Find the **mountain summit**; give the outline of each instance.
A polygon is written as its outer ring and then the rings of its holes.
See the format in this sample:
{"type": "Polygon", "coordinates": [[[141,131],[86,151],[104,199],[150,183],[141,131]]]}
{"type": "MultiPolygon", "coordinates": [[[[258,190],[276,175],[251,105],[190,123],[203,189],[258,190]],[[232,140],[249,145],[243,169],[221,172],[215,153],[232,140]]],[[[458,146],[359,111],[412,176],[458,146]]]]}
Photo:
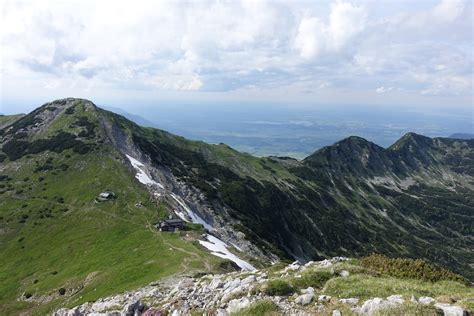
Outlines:
{"type": "Polygon", "coordinates": [[[273,157],[258,158],[236,151],[225,145],[212,145],[187,139],[157,129],[141,127],[121,116],[99,108],[87,100],[68,98],[48,103],[26,115],[2,120],[0,160],[0,193],[1,275],[5,275],[0,290],[6,301],[32,294],[25,302],[52,300],[59,286],[67,285],[63,294],[75,299],[70,303],[79,304],[100,294],[144,284],[154,279],[182,271],[211,271],[255,267],[283,259],[306,261],[337,256],[361,256],[375,252],[388,255],[422,258],[473,279],[474,215],[474,140],[432,138],[410,133],[386,149],[359,137],[350,137],[317,151],[302,161],[273,157]],[[189,222],[187,234],[158,234],[153,225],[169,216],[189,222]],[[113,192],[115,198],[104,202],[96,199],[102,192],[113,192]],[[79,290],[82,297],[73,296],[79,290]]]}

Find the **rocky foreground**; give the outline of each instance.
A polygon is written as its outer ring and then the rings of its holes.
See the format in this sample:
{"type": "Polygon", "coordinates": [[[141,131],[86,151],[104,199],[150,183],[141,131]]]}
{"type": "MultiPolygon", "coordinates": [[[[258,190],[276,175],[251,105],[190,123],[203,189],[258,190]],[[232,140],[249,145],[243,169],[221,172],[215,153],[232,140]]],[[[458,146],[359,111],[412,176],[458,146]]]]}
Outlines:
{"type": "MultiPolygon", "coordinates": [[[[251,315],[257,312],[251,308],[263,302],[272,307],[272,315],[371,315],[384,315],[413,313],[419,315],[433,315],[462,316],[469,315],[468,311],[461,306],[446,302],[446,297],[438,299],[427,296],[403,295],[396,293],[386,297],[378,297],[362,300],[358,297],[338,297],[325,294],[325,288],[316,288],[310,287],[298,289],[291,294],[283,295],[286,291],[284,280],[306,278],[309,272],[329,272],[336,278],[349,278],[352,272],[344,269],[349,259],[340,257],[301,265],[296,262],[282,268],[262,270],[245,271],[216,275],[170,277],[136,290],[90,302],[70,309],[63,308],[55,312],[54,316],[85,315],[174,315],[216,315],[223,316],[236,314],[251,315]]],[[[263,315],[266,311],[262,310],[258,313],[263,315]]]]}

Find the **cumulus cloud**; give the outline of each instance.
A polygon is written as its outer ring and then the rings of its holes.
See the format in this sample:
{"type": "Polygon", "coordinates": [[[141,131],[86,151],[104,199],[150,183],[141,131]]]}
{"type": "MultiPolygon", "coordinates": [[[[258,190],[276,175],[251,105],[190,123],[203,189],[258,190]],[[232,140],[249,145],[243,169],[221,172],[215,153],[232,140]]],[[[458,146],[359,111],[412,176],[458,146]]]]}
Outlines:
{"type": "Polygon", "coordinates": [[[123,0],[19,1],[5,0],[0,2],[2,17],[0,30],[2,95],[16,95],[27,89],[58,91],[103,91],[109,93],[120,91],[193,91],[219,92],[240,91],[290,91],[297,96],[340,91],[355,95],[363,91],[380,93],[406,91],[419,95],[472,95],[472,10],[472,2],[459,0],[425,1],[414,9],[409,4],[372,1],[363,3],[343,0],[323,2],[278,2],[267,0],[247,0],[226,2],[209,0],[193,2],[144,0],[136,3],[123,0]],[[379,85],[388,82],[398,88],[379,85]]]}
{"type": "Polygon", "coordinates": [[[381,93],[386,93],[391,91],[394,90],[394,87],[387,87],[381,86],[376,89],[376,93],[383,94],[381,93]]]}
{"type": "Polygon", "coordinates": [[[299,25],[297,34],[295,40],[295,47],[299,50],[300,54],[303,58],[310,59],[319,56],[324,53],[334,53],[339,51],[346,45],[358,34],[364,29],[366,17],[366,12],[365,8],[340,1],[331,5],[331,11],[326,23],[316,16],[303,17],[299,25]]]}
{"type": "Polygon", "coordinates": [[[435,19],[446,22],[451,22],[458,18],[462,13],[464,9],[464,5],[463,1],[459,0],[442,0],[439,4],[434,7],[431,13],[435,19]]]}

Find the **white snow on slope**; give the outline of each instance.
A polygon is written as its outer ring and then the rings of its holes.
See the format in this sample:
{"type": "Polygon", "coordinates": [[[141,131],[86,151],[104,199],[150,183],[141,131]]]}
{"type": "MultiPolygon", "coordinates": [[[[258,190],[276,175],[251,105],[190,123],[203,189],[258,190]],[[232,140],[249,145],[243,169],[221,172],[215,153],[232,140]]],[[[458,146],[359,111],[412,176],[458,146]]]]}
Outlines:
{"type": "MultiPolygon", "coordinates": [[[[230,260],[237,264],[242,270],[255,270],[255,268],[249,263],[241,259],[229,251],[227,245],[221,240],[214,236],[207,234],[206,237],[207,241],[199,240],[199,243],[210,251],[213,255],[230,260]]],[[[155,185],[163,189],[165,189],[163,185],[155,181],[148,176],[144,169],[145,165],[136,159],[128,155],[126,155],[133,167],[137,172],[135,176],[142,184],[151,186],[155,185]]],[[[192,211],[180,197],[171,192],[170,195],[186,212],[192,223],[197,223],[203,225],[208,231],[214,231],[214,228],[198,215],[192,211]]],[[[174,211],[183,221],[189,222],[184,212],[180,211],[174,211]]],[[[233,246],[239,250],[240,250],[237,246],[233,246]]],[[[155,194],[161,194],[156,192],[155,192],[155,194]]]]}
{"type": "Polygon", "coordinates": [[[210,250],[213,255],[230,260],[237,264],[241,269],[246,270],[253,270],[257,269],[249,263],[241,259],[229,251],[226,244],[221,240],[213,236],[208,234],[206,237],[208,241],[199,240],[199,243],[206,248],[210,250]]]}
{"type": "MultiPolygon", "coordinates": [[[[180,197],[173,193],[170,193],[171,197],[177,201],[180,206],[182,206],[187,213],[193,223],[196,223],[201,224],[207,229],[211,231],[215,229],[198,215],[191,210],[180,197]]],[[[177,215],[182,219],[186,221],[187,221],[185,218],[181,217],[184,214],[181,212],[177,212],[177,215]]]]}
{"type": "Polygon", "coordinates": [[[161,188],[164,189],[163,185],[153,180],[148,176],[144,170],[145,165],[136,159],[128,155],[125,156],[129,159],[129,160],[134,168],[137,172],[136,176],[135,176],[142,184],[149,185],[156,185],[161,188]]]}

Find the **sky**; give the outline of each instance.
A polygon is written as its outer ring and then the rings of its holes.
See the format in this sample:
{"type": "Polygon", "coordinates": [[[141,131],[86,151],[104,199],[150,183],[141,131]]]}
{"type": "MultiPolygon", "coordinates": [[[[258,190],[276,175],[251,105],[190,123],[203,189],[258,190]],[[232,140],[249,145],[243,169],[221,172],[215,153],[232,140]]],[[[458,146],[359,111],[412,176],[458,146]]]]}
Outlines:
{"type": "Polygon", "coordinates": [[[118,0],[20,1],[0,0],[1,19],[0,24],[0,112],[7,113],[31,109],[46,101],[69,96],[88,98],[99,104],[124,105],[129,111],[138,103],[175,103],[204,104],[210,102],[234,105],[239,102],[322,104],[371,104],[390,107],[405,105],[424,107],[473,107],[473,2],[458,0],[426,1],[343,1],[267,1],[263,0],[227,1],[126,1],[118,0]]]}

